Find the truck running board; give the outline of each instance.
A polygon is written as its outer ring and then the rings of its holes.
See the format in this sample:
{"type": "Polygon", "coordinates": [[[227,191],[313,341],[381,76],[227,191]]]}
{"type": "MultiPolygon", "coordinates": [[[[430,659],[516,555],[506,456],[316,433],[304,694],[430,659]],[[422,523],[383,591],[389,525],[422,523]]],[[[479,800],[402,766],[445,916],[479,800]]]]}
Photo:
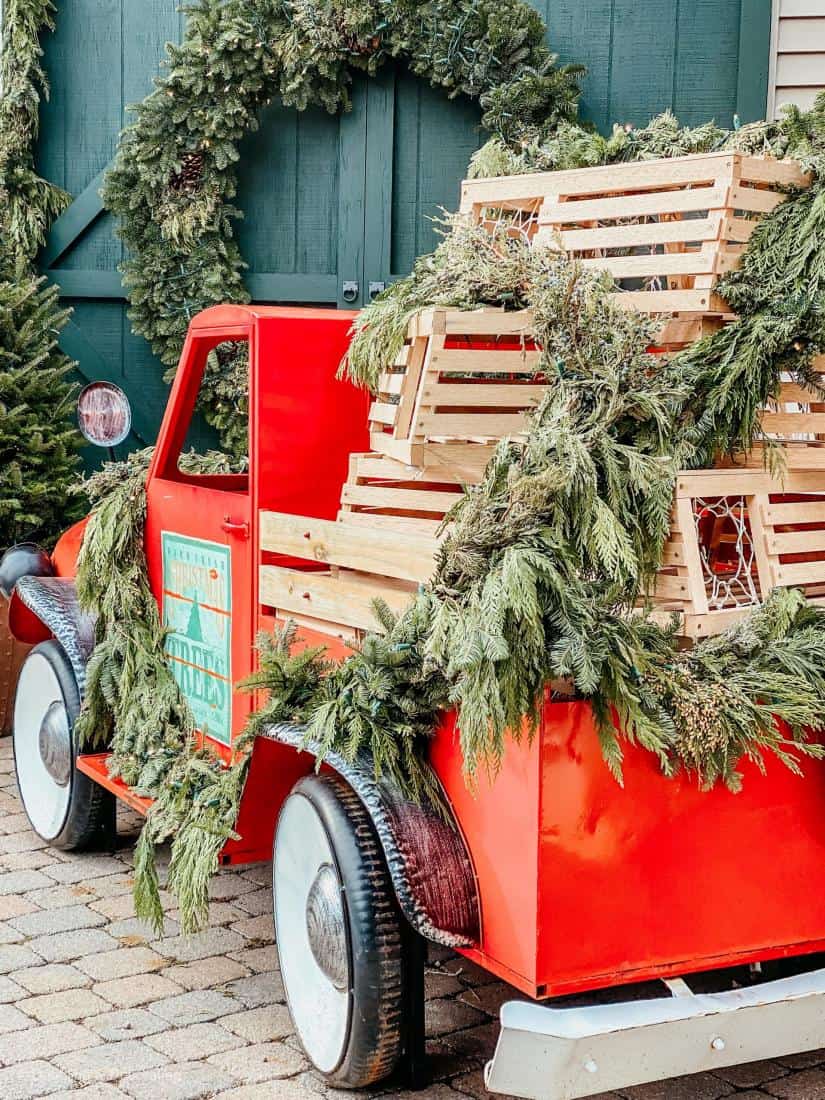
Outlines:
{"type": "Polygon", "coordinates": [[[501,1030],[495,1054],[485,1069],[485,1081],[490,1091],[539,1100],[572,1100],[647,1082],[816,1049],[825,1045],[825,970],[818,970],[791,977],[722,993],[693,995],[683,982],[669,983],[676,995],[671,998],[557,1009],[527,1002],[508,1002],[501,1007],[501,1030]]]}

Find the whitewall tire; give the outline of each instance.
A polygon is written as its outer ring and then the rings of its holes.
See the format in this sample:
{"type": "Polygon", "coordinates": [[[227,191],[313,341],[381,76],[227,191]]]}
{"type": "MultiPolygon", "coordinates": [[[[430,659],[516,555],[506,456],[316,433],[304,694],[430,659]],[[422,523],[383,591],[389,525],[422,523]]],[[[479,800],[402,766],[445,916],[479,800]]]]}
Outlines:
{"type": "Polygon", "coordinates": [[[335,1087],[362,1088],[379,1082],[393,1071],[402,1053],[405,1018],[405,942],[400,914],[382,851],[369,815],[351,788],[336,776],[311,776],[300,780],[284,803],[277,823],[273,857],[273,893],[276,933],[282,978],[294,1027],[311,1062],[335,1087]]]}
{"type": "Polygon", "coordinates": [[[62,647],[56,641],[50,640],[38,645],[27,655],[19,674],[15,698],[13,725],[13,742],[16,776],[22,804],[33,830],[51,845],[64,850],[86,848],[112,826],[114,809],[113,796],[75,768],[76,753],[74,725],[80,710],[80,695],[74,671],[62,647]]]}

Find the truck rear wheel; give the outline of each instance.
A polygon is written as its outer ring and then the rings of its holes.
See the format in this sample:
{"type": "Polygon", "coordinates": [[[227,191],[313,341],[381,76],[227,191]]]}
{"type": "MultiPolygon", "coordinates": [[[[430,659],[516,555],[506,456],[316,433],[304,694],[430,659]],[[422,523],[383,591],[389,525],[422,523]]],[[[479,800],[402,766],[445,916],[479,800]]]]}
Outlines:
{"type": "Polygon", "coordinates": [[[34,831],[52,846],[64,850],[79,850],[89,846],[111,827],[114,817],[114,797],[76,768],[77,750],[73,735],[74,725],[80,710],[80,694],[75,674],[63,648],[55,641],[49,640],[35,646],[28,654],[20,670],[15,698],[13,725],[13,745],[17,782],[23,807],[34,831]]]}
{"type": "Polygon", "coordinates": [[[273,860],[273,886],[276,934],[282,975],[293,1024],[309,1058],[330,1083],[342,1088],[362,1088],[380,1081],[393,1071],[402,1053],[405,1031],[405,943],[402,920],[381,847],[368,814],[351,788],[335,776],[310,776],[299,781],[283,805],[276,829],[273,860]]]}

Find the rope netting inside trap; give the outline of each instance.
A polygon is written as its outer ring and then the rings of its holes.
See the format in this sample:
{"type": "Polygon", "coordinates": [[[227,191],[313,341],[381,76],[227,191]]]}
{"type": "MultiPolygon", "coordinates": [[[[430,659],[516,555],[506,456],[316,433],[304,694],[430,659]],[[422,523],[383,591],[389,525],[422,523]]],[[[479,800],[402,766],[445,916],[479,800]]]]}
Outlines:
{"type": "Polygon", "coordinates": [[[756,605],[760,602],[756,568],[756,553],[748,522],[748,514],[744,496],[716,498],[695,498],[693,505],[704,585],[706,589],[709,611],[756,605]]]}

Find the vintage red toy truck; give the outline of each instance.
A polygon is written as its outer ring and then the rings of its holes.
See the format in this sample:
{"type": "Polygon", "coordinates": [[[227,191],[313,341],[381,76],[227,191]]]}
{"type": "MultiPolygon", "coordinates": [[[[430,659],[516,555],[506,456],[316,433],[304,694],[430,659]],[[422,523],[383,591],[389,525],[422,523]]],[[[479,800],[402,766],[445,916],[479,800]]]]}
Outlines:
{"type": "MultiPolygon", "coordinates": [[[[812,765],[803,781],[772,761],[765,775],[746,765],[743,793],[700,792],[689,776],[666,780],[651,757],[628,745],[624,789],[613,780],[602,759],[587,703],[547,700],[537,737],[509,744],[501,774],[468,792],[452,716],[446,713],[432,740],[432,763],[446,794],[454,827],[375,780],[368,760],[354,766],[330,755],[320,772],[300,729],[274,728],[256,742],[234,843],[226,845],[224,863],[273,860],[274,914],[283,978],[295,1027],[313,1064],[335,1085],[355,1088],[379,1081],[404,1061],[419,1069],[422,1044],[423,939],[448,945],[513,986],[520,998],[502,1007],[500,1039],[486,1079],[493,1092],[567,1100],[624,1085],[825,1046],[825,970],[816,970],[816,953],[825,950],[825,769],[812,765]],[[660,979],[659,995],[625,998],[619,986],[660,979]],[[587,999],[583,994],[610,988],[612,998],[587,999]]],[[[303,576],[313,600],[334,581],[339,552],[382,555],[397,574],[416,544],[416,527],[400,538],[362,516],[349,533],[334,526],[352,455],[368,451],[368,397],[336,376],[353,317],[332,311],[230,306],[212,308],[192,321],[149,473],[145,547],[151,583],[169,630],[168,657],[210,745],[226,760],[254,702],[233,686],[255,668],[255,634],[275,628],[274,590],[296,600],[303,637],[344,656],[348,640],[308,625],[318,610],[300,616],[303,576]],[[226,340],[247,342],[250,362],[249,474],[194,477],[178,468],[209,351],[226,340]],[[284,552],[287,536],[324,549],[311,556],[284,552]]],[[[13,739],[21,798],[34,830],[60,848],[82,847],[111,821],[115,798],[144,811],[148,804],[108,774],[105,756],[79,755],[71,730],[80,705],[94,626],[78,608],[73,579],[83,527],[66,532],[50,556],[30,546],[9,550],[0,566],[15,635],[33,646],[18,679],[13,739]]],[[[341,616],[364,603],[354,578],[344,592],[341,616]]]]}

